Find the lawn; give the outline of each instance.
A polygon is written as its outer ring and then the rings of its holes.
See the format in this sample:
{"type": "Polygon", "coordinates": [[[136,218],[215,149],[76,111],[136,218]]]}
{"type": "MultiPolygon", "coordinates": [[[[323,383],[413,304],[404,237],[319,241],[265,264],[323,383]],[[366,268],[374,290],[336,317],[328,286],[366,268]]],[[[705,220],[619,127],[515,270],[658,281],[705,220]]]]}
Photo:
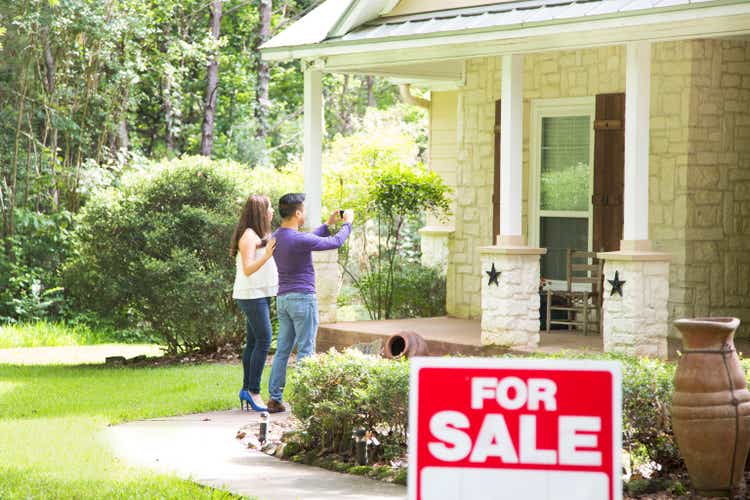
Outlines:
{"type": "MultiPolygon", "coordinates": [[[[22,366],[0,365],[0,498],[229,498],[229,494],[172,477],[132,468],[120,463],[112,455],[101,431],[108,425],[129,420],[231,408],[238,405],[237,392],[241,384],[241,369],[239,365],[212,364],[204,365],[151,368],[109,368],[102,366],[22,366]]],[[[262,385],[267,385],[267,370],[262,385]]]]}
{"type": "Polygon", "coordinates": [[[133,334],[129,336],[118,331],[92,328],[83,324],[69,325],[40,321],[33,323],[0,326],[0,348],[88,345],[118,342],[143,342],[151,339],[139,338],[133,334]]]}

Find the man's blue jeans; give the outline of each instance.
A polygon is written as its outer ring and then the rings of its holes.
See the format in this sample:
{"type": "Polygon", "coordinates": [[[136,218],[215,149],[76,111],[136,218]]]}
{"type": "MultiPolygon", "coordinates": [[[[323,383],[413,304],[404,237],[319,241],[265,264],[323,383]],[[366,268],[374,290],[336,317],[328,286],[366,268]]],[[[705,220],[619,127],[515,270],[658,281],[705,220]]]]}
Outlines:
{"type": "Polygon", "coordinates": [[[315,294],[290,293],[277,296],[277,311],[279,322],[279,328],[276,353],[273,360],[269,383],[269,393],[271,399],[281,402],[286,379],[286,372],[288,359],[295,344],[297,345],[297,361],[314,354],[318,323],[319,325],[317,299],[315,294]]]}

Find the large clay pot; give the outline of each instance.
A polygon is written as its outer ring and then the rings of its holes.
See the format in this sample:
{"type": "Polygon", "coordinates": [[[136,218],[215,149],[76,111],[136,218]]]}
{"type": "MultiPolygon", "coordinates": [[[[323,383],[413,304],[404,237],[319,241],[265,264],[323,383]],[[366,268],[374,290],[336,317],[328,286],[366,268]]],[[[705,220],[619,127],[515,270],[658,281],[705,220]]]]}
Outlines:
{"type": "Polygon", "coordinates": [[[386,358],[425,356],[429,354],[429,350],[426,342],[423,337],[415,332],[400,332],[389,337],[385,345],[384,354],[386,358]]]}
{"type": "Polygon", "coordinates": [[[734,346],[734,333],[741,322],[736,318],[698,318],[678,320],[674,323],[683,338],[683,351],[676,370],[674,381],[675,390],[672,402],[672,426],[679,450],[685,462],[693,485],[698,493],[707,496],[727,496],[744,488],[743,471],[750,444],[750,397],[744,372],[734,346]]]}

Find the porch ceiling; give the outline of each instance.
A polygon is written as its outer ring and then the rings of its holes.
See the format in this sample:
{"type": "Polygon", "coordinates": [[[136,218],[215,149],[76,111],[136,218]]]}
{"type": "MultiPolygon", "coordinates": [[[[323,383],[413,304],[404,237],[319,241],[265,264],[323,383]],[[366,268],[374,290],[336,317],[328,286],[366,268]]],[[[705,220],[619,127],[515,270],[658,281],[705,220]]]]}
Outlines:
{"type": "Polygon", "coordinates": [[[454,89],[462,86],[465,82],[465,66],[463,60],[451,60],[447,61],[435,61],[427,63],[417,63],[405,65],[368,65],[364,67],[356,65],[342,66],[335,68],[328,67],[329,72],[372,75],[386,78],[396,84],[407,83],[437,90],[454,89]]]}
{"type": "MultiPolygon", "coordinates": [[[[750,35],[750,1],[741,0],[522,0],[461,9],[456,9],[399,16],[383,16],[357,26],[342,34],[329,33],[321,42],[285,46],[285,31],[262,47],[263,58],[269,60],[301,59],[313,62],[318,69],[331,72],[398,73],[408,79],[421,62],[425,69],[436,61],[460,61],[473,57],[570,49],[619,44],[642,40],[658,41],[691,38],[750,35]]],[[[430,80],[455,81],[456,71],[445,78],[427,75],[430,80]]],[[[300,23],[312,24],[308,15],[287,31],[295,30],[300,23]]]]}

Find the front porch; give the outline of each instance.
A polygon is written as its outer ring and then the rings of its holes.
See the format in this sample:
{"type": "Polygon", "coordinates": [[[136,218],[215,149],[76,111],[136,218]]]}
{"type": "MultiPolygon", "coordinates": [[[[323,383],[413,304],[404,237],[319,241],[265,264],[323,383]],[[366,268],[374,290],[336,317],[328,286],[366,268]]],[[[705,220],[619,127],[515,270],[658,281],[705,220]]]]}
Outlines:
{"type": "MultiPolygon", "coordinates": [[[[429,109],[429,164],[455,191],[451,217],[446,221],[428,220],[421,232],[423,264],[441,266],[447,274],[447,314],[466,319],[412,320],[395,323],[323,324],[319,341],[323,347],[370,340],[404,329],[416,330],[440,349],[468,353],[511,345],[520,352],[584,348],[655,357],[674,357],[671,320],[691,316],[739,316],[747,324],[750,317],[750,223],[750,105],[750,3],[713,1],[691,2],[601,0],[558,4],[547,0],[475,2],[468,8],[446,0],[432,11],[405,0],[394,10],[396,2],[351,0],[340,13],[331,0],[264,46],[264,57],[273,60],[300,59],[304,73],[305,175],[309,220],[318,221],[321,212],[322,74],[331,73],[378,75],[431,90],[429,99],[415,99],[405,86],[404,99],[429,109]],[[573,333],[539,334],[540,279],[559,285],[564,279],[561,262],[566,248],[595,253],[603,262],[602,337],[586,337],[573,333]]],[[[324,323],[335,322],[335,296],[321,310],[324,323]]],[[[336,283],[335,273],[319,274],[319,283],[336,283]]]]}
{"type": "MultiPolygon", "coordinates": [[[[508,348],[500,346],[483,345],[481,341],[481,321],[448,317],[423,318],[373,321],[339,322],[320,325],[317,340],[317,352],[325,352],[332,348],[340,350],[358,344],[380,341],[384,344],[389,337],[397,332],[412,331],[418,333],[426,340],[431,355],[443,355],[454,354],[474,356],[512,353],[520,355],[534,353],[554,354],[563,351],[598,353],[603,352],[602,336],[596,335],[584,335],[577,331],[557,330],[549,334],[541,334],[538,346],[531,348],[508,348]]],[[[681,339],[670,338],[668,342],[668,360],[676,360],[682,345],[681,339]]],[[[750,352],[750,341],[746,339],[736,339],[735,344],[739,352],[750,352]]]]}

